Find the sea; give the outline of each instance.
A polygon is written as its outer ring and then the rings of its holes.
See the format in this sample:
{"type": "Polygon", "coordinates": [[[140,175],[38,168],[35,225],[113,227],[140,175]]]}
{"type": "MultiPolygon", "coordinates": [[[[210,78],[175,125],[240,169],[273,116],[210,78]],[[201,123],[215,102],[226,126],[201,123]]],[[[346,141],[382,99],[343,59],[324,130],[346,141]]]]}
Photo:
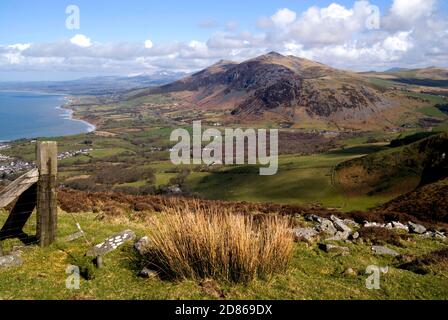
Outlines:
{"type": "Polygon", "coordinates": [[[94,131],[96,127],[84,121],[72,118],[72,111],[61,107],[67,102],[67,98],[63,95],[34,92],[4,92],[0,91],[0,142],[6,142],[25,138],[30,139],[41,137],[52,137],[72,135],[94,131]]]}

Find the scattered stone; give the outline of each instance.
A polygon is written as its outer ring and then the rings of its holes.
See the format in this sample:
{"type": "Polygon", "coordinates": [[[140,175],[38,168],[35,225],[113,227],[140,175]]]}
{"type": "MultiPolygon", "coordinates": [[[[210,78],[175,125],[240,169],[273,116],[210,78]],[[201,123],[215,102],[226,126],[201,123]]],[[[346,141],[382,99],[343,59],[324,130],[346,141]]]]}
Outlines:
{"type": "Polygon", "coordinates": [[[420,234],[424,234],[426,232],[426,228],[423,226],[422,225],[410,222],[408,222],[409,231],[413,233],[420,234]]]}
{"type": "Polygon", "coordinates": [[[315,228],[320,232],[324,232],[330,235],[335,235],[337,231],[337,230],[333,224],[333,222],[327,219],[322,219],[322,220],[318,226],[315,228]]]}
{"type": "Polygon", "coordinates": [[[297,242],[302,240],[303,239],[304,239],[309,242],[311,242],[315,239],[313,238],[318,235],[318,233],[315,229],[309,228],[297,228],[293,230],[294,234],[295,241],[297,242]]]}
{"type": "Polygon", "coordinates": [[[435,231],[435,238],[440,239],[444,239],[442,240],[446,239],[446,237],[444,233],[439,231],[435,231]]]}
{"type": "Polygon", "coordinates": [[[344,272],[343,274],[347,276],[356,276],[357,274],[357,272],[351,268],[347,268],[344,272]]]}
{"type": "Polygon", "coordinates": [[[345,232],[337,231],[335,235],[332,237],[326,239],[325,241],[337,241],[348,240],[351,234],[350,232],[345,232]]]}
{"type": "Polygon", "coordinates": [[[141,238],[134,244],[134,246],[138,253],[142,256],[147,252],[150,242],[148,237],[146,236],[145,236],[141,238]]]}
{"type": "Polygon", "coordinates": [[[11,254],[9,255],[5,255],[0,257],[0,268],[4,268],[17,267],[21,266],[23,263],[22,259],[17,255],[15,254],[11,254]]]}
{"type": "Polygon", "coordinates": [[[380,255],[384,255],[399,256],[399,253],[396,251],[383,246],[372,246],[372,251],[376,254],[380,255]]]}
{"type": "Polygon", "coordinates": [[[149,279],[150,278],[154,278],[158,276],[158,274],[157,272],[146,267],[139,272],[138,276],[140,277],[149,279]]]}
{"type": "Polygon", "coordinates": [[[352,229],[345,224],[342,220],[332,215],[330,219],[332,220],[335,227],[338,231],[345,233],[351,233],[352,231],[352,229]]]}
{"type": "Polygon", "coordinates": [[[94,257],[106,254],[113,251],[124,244],[126,242],[132,240],[136,237],[134,232],[130,230],[127,230],[121,233],[111,236],[101,243],[96,245],[92,248],[86,253],[87,256],[94,257]]]}
{"type": "Polygon", "coordinates": [[[446,239],[446,237],[442,232],[438,231],[426,231],[425,233],[421,235],[422,237],[426,239],[430,238],[437,239],[446,239]]]}
{"type": "Polygon", "coordinates": [[[306,220],[315,222],[322,223],[322,218],[314,214],[307,214],[305,217],[306,220]]]}
{"type": "Polygon", "coordinates": [[[341,246],[330,244],[326,244],[324,243],[319,245],[320,249],[328,253],[336,252],[337,253],[347,254],[349,253],[349,249],[350,248],[341,246]]]}
{"type": "Polygon", "coordinates": [[[355,233],[351,234],[350,239],[355,240],[359,238],[360,236],[359,232],[353,232],[355,233]]]}
{"type": "Polygon", "coordinates": [[[409,232],[409,227],[399,222],[397,222],[393,221],[392,223],[392,227],[395,229],[404,230],[408,232],[409,232]]]}
{"type": "Polygon", "coordinates": [[[378,223],[374,222],[371,222],[365,221],[363,226],[366,227],[375,227],[386,228],[384,227],[387,225],[378,223]]]}

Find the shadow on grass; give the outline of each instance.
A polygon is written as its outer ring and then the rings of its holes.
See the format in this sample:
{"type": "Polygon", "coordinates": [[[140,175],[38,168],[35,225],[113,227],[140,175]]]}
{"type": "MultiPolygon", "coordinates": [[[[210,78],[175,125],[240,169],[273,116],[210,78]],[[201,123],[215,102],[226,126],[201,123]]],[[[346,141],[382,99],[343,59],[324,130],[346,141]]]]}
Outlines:
{"type": "Polygon", "coordinates": [[[364,145],[362,146],[356,146],[347,148],[343,148],[336,150],[328,152],[327,154],[332,155],[356,155],[369,154],[381,151],[388,149],[388,147],[386,146],[372,145],[364,145]]]}

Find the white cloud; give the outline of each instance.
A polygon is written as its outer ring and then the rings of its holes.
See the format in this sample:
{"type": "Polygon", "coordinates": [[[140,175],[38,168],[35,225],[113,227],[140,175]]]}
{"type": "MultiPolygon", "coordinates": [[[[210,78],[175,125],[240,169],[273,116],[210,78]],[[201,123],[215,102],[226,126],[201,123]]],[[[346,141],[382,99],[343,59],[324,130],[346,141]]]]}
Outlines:
{"type": "Polygon", "coordinates": [[[57,70],[67,72],[139,73],[163,69],[178,71],[194,71],[208,66],[220,59],[227,59],[241,61],[273,50],[314,60],[341,68],[363,70],[396,67],[415,67],[431,65],[448,66],[448,21],[441,15],[437,15],[435,0],[420,1],[416,0],[403,1],[395,0],[381,18],[381,28],[377,30],[368,28],[367,21],[375,11],[369,1],[355,1],[353,6],[349,7],[334,3],[324,7],[313,6],[302,12],[295,12],[286,8],[277,10],[258,20],[258,26],[264,28],[255,33],[237,30],[237,23],[232,23],[228,26],[222,25],[222,30],[213,32],[207,40],[175,41],[160,43],[154,43],[149,39],[138,42],[125,41],[109,43],[94,42],[85,35],[77,35],[70,39],[64,39],[48,43],[22,43],[0,46],[0,72],[14,70],[57,70]],[[409,16],[408,20],[399,18],[409,16]]]}
{"type": "Polygon", "coordinates": [[[394,0],[390,10],[392,14],[396,17],[413,21],[422,17],[428,17],[433,11],[436,0],[394,0]]]}
{"type": "Polygon", "coordinates": [[[22,51],[23,51],[30,48],[31,46],[31,44],[27,43],[26,44],[22,44],[18,43],[19,44],[15,44],[7,46],[8,48],[17,50],[22,51]]]}
{"type": "Polygon", "coordinates": [[[71,38],[70,41],[71,43],[80,47],[82,47],[84,48],[92,46],[92,44],[91,39],[82,34],[78,34],[71,38]]]}
{"type": "Polygon", "coordinates": [[[383,45],[384,49],[389,51],[391,52],[400,51],[405,52],[409,50],[413,46],[410,40],[410,36],[412,32],[400,32],[396,34],[388,37],[383,41],[383,45]]]}
{"type": "Polygon", "coordinates": [[[366,22],[372,13],[372,5],[367,1],[357,1],[352,8],[349,9],[335,3],[331,4],[327,7],[321,8],[314,6],[305,11],[291,28],[290,32],[290,36],[297,40],[310,45],[321,45],[338,44],[351,39],[358,33],[365,31],[368,28],[366,22]]]}
{"type": "Polygon", "coordinates": [[[145,48],[148,49],[152,49],[153,47],[154,46],[152,41],[148,39],[148,41],[147,39],[144,43],[145,48]]]}
{"type": "Polygon", "coordinates": [[[297,16],[295,12],[290,10],[287,8],[282,8],[284,9],[279,9],[271,18],[275,26],[282,28],[284,28],[291,24],[296,20],[296,16],[297,16]]]}

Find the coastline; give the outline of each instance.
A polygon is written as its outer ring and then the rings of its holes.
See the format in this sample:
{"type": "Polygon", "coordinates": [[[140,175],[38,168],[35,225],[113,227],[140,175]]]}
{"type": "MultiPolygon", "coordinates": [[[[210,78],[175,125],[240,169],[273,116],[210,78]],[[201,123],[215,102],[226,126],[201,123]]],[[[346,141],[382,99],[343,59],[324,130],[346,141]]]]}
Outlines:
{"type": "MultiPolygon", "coordinates": [[[[67,94],[47,92],[40,91],[22,90],[0,90],[0,93],[10,93],[15,94],[28,93],[32,94],[41,95],[55,96],[58,101],[56,106],[53,105],[54,110],[57,110],[58,115],[61,119],[70,121],[83,123],[86,126],[82,133],[90,133],[96,131],[97,125],[88,121],[85,119],[76,118],[74,115],[74,105],[71,104],[71,98],[67,94]]],[[[23,139],[33,139],[31,138],[19,138],[15,139],[0,139],[0,145],[8,144],[15,141],[23,139]]],[[[58,135],[53,137],[60,137],[72,135],[70,133],[65,135],[58,135]]]]}
{"type": "Polygon", "coordinates": [[[74,109],[75,106],[72,104],[70,96],[64,95],[64,97],[65,103],[62,105],[55,108],[59,110],[65,111],[68,112],[64,115],[61,115],[67,119],[68,119],[72,121],[76,121],[81,122],[87,125],[88,129],[87,128],[87,133],[89,133],[93,132],[97,130],[97,125],[88,121],[84,119],[75,117],[74,114],[75,110],[74,109]]]}

